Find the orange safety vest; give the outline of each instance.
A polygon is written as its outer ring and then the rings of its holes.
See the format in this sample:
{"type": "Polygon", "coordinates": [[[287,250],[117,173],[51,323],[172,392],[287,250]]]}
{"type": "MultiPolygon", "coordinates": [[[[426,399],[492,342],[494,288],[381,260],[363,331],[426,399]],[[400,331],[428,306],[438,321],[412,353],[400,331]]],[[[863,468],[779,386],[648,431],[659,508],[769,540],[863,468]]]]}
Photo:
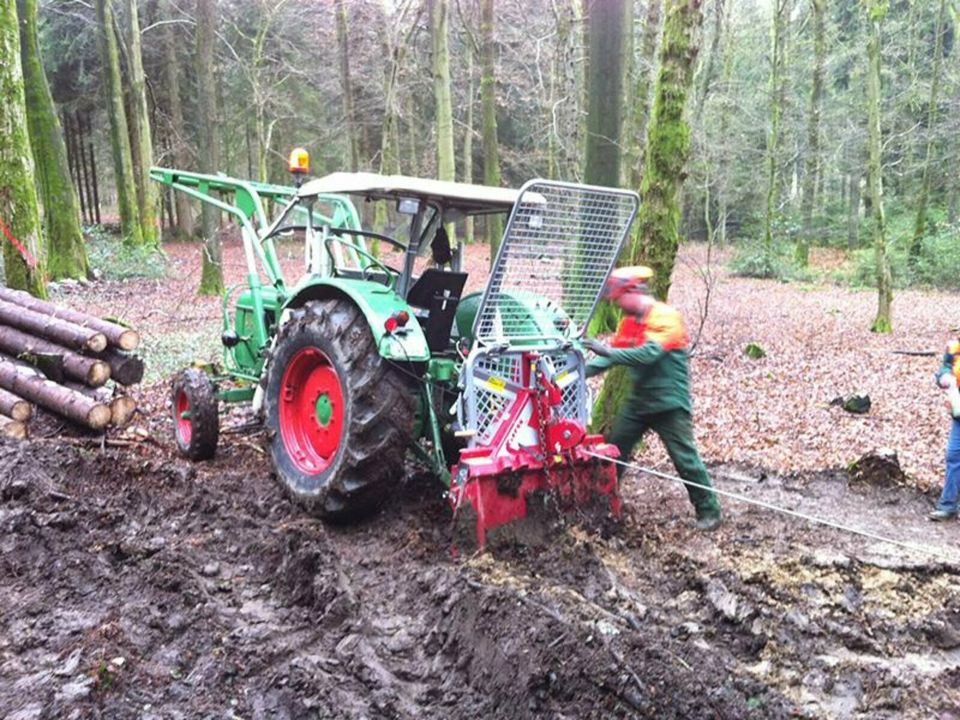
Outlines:
{"type": "Polygon", "coordinates": [[[651,340],[659,343],[667,352],[686,348],[689,343],[687,332],[682,317],[678,311],[664,303],[657,301],[642,320],[628,314],[620,321],[616,334],[611,343],[614,348],[630,348],[639,347],[651,340]]]}

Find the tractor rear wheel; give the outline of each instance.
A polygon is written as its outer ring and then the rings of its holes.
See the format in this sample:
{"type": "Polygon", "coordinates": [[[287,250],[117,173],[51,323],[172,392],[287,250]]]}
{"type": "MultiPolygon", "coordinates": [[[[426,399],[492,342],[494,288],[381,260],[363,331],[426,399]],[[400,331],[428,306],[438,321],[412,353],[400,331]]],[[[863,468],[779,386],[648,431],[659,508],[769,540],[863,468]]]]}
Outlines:
{"type": "Polygon", "coordinates": [[[270,360],[265,396],[266,420],[275,470],[282,485],[293,498],[328,520],[345,520],[372,510],[381,500],[387,487],[401,476],[405,452],[411,441],[415,418],[416,398],[408,377],[400,369],[382,358],[363,312],[348,299],[313,301],[298,309],[280,329],[270,360]]]}
{"type": "Polygon", "coordinates": [[[177,374],[172,383],[172,405],[175,440],[180,453],[187,458],[195,461],[206,460],[213,457],[217,449],[219,434],[218,402],[214,385],[208,375],[200,369],[192,368],[177,374]]]}

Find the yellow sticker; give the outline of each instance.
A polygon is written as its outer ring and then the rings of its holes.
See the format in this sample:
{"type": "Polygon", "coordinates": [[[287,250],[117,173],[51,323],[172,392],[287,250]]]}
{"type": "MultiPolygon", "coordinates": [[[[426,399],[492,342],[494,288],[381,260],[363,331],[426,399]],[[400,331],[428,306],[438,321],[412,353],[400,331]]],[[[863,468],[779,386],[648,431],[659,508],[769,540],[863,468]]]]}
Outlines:
{"type": "Polygon", "coordinates": [[[506,386],[506,380],[501,378],[492,376],[487,379],[487,384],[494,389],[500,391],[504,390],[506,386]]]}
{"type": "Polygon", "coordinates": [[[555,376],[555,382],[559,384],[565,380],[570,374],[570,371],[566,370],[559,373],[555,376]]]}

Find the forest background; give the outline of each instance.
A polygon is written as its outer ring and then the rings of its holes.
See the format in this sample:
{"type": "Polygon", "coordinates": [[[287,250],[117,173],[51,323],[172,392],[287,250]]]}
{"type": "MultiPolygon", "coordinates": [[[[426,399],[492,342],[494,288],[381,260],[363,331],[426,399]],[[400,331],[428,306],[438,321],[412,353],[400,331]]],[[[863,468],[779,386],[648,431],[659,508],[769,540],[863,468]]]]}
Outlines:
{"type": "MultiPolygon", "coordinates": [[[[118,217],[126,252],[144,252],[127,265],[151,266],[150,255],[164,237],[206,239],[201,292],[218,292],[223,284],[215,216],[201,218],[186,198],[162,195],[146,178],[150,165],[176,166],[284,184],[287,152],[294,143],[311,151],[315,176],[337,170],[367,170],[516,186],[534,175],[638,189],[644,204],[625,262],[649,261],[658,271],[658,292],[665,297],[680,238],[738,247],[730,268],[741,275],[787,279],[826,278],[879,289],[874,330],[890,330],[893,286],[957,287],[960,256],[956,251],[960,197],[960,64],[955,60],[958,7],[955,0],[645,0],[320,0],[5,0],[2,54],[23,60],[1,86],[11,101],[22,91],[30,144],[10,101],[2,112],[0,220],[26,253],[11,241],[4,244],[8,283],[41,293],[45,280],[86,275],[89,252],[103,252],[72,216],[89,228],[118,217]],[[810,246],[837,248],[852,259],[841,270],[810,267],[810,246]]],[[[487,242],[496,245],[498,227],[479,227],[487,242]]]]}

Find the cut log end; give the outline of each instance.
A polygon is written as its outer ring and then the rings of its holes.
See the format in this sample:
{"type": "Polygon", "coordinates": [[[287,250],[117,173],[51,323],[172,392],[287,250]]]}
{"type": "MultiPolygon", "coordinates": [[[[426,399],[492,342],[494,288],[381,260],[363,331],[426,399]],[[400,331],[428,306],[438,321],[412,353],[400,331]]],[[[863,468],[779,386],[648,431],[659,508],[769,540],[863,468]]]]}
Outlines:
{"type": "Polygon", "coordinates": [[[99,360],[92,363],[87,374],[86,381],[88,385],[95,388],[104,385],[110,379],[111,373],[110,367],[108,363],[99,360]]]}
{"type": "Polygon", "coordinates": [[[23,422],[30,420],[33,415],[33,406],[28,402],[23,400],[19,400],[12,405],[10,409],[10,416],[13,420],[23,422]]]}
{"type": "Polygon", "coordinates": [[[141,340],[138,332],[131,329],[125,329],[120,335],[117,343],[120,349],[127,351],[132,351],[138,348],[141,340]]]}
{"type": "Polygon", "coordinates": [[[25,422],[14,420],[4,417],[0,417],[0,435],[17,439],[26,439],[28,435],[28,426],[25,422]]]}
{"type": "Polygon", "coordinates": [[[86,343],[86,349],[92,352],[102,352],[108,347],[108,341],[105,335],[101,333],[96,333],[89,338],[86,343]]]}
{"type": "Polygon", "coordinates": [[[97,404],[92,407],[89,411],[86,418],[87,424],[92,430],[100,430],[105,428],[110,424],[112,417],[111,407],[107,405],[97,404]]]}
{"type": "Polygon", "coordinates": [[[110,404],[111,414],[111,424],[117,427],[123,427],[130,421],[136,411],[137,405],[136,401],[132,397],[125,395],[118,395],[112,399],[110,404]]]}

